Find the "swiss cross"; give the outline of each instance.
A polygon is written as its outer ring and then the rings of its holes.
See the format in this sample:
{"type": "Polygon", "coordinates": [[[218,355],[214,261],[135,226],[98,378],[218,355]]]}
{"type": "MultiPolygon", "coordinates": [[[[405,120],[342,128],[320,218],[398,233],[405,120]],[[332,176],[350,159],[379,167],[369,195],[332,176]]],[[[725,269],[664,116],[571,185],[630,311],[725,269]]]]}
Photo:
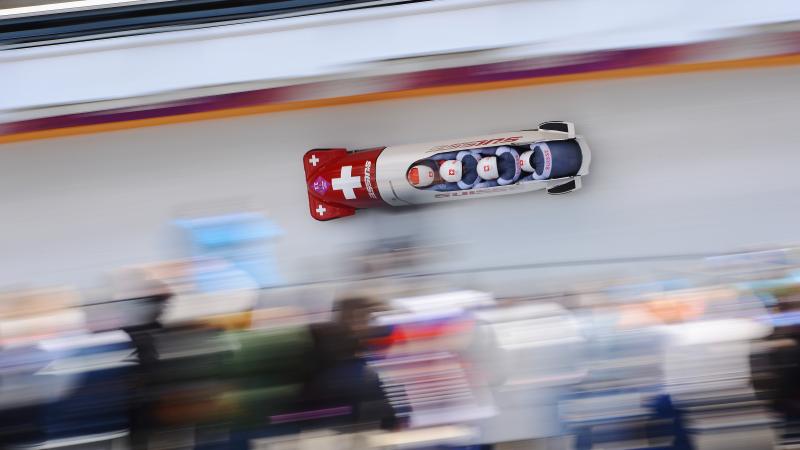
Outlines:
{"type": "Polygon", "coordinates": [[[326,208],[321,204],[320,203],[316,209],[316,211],[321,217],[326,212],[326,208]]]}
{"type": "Polygon", "coordinates": [[[334,190],[342,190],[345,199],[355,199],[356,197],[354,189],[362,187],[360,177],[356,176],[352,176],[352,166],[341,166],[340,178],[336,178],[332,179],[332,186],[334,190]]]}
{"type": "Polygon", "coordinates": [[[315,154],[312,154],[310,159],[308,160],[311,165],[315,167],[318,164],[319,160],[316,156],[315,154]]]}

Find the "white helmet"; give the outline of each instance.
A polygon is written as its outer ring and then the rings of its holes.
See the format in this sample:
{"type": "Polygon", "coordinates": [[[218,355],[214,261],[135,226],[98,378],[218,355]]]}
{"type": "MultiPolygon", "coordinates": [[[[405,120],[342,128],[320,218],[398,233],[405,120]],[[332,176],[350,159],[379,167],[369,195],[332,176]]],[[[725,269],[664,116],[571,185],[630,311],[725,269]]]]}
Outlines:
{"type": "Polygon", "coordinates": [[[533,150],[529,150],[524,152],[520,156],[520,166],[523,171],[530,172],[535,172],[535,170],[531,163],[531,159],[533,155],[533,150]]]}
{"type": "Polygon", "coordinates": [[[415,187],[427,187],[434,183],[435,173],[433,169],[425,165],[416,165],[411,168],[407,175],[408,182],[415,187]]]}
{"type": "Polygon", "coordinates": [[[553,154],[549,145],[545,142],[531,144],[531,150],[524,152],[520,157],[520,167],[527,172],[532,172],[531,177],[535,180],[542,180],[550,178],[553,174],[554,169],[553,164],[553,154]],[[534,163],[539,165],[538,170],[534,163]],[[538,151],[539,157],[536,157],[538,151]]]}
{"type": "Polygon", "coordinates": [[[497,158],[494,156],[488,156],[490,157],[485,157],[479,160],[477,168],[478,174],[479,177],[484,180],[496,180],[499,176],[497,162],[497,158]]]}
{"type": "Polygon", "coordinates": [[[445,160],[441,165],[439,169],[439,173],[442,179],[448,182],[459,182],[462,178],[462,173],[463,169],[461,161],[455,160],[445,160]]]}

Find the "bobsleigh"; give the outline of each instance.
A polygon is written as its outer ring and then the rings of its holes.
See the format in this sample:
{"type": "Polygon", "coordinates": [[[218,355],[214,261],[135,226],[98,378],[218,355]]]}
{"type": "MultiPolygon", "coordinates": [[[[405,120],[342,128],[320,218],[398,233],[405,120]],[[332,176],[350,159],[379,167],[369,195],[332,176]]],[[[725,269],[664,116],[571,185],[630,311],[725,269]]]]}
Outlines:
{"type": "Polygon", "coordinates": [[[378,207],[416,205],[470,198],[476,198],[543,190],[550,194],[565,194],[581,188],[581,178],[589,173],[591,153],[583,138],[575,134],[574,124],[568,122],[552,121],[541,123],[537,129],[503,133],[431,143],[383,147],[352,151],[343,148],[315,149],[306,152],[303,157],[310,213],[313,218],[324,221],[352,215],[359,209],[378,207]]]}

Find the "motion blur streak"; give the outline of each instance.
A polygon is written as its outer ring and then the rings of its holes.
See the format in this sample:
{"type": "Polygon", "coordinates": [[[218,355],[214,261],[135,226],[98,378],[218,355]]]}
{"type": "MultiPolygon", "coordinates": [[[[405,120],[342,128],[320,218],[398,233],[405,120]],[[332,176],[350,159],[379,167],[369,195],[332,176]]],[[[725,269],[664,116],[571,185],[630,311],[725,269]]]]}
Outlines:
{"type": "Polygon", "coordinates": [[[800,252],[798,246],[800,10],[793,1],[694,2],[459,0],[444,2],[291,0],[287,2],[186,0],[18,18],[0,25],[0,175],[0,448],[85,450],[250,449],[584,450],[597,449],[748,450],[800,448],[800,252]],[[399,187],[442,196],[441,204],[387,209],[389,198],[409,204],[399,187]],[[418,156],[387,165],[376,154],[407,145],[418,156]],[[513,194],[523,177],[557,195],[513,194]],[[332,200],[374,201],[355,214],[332,200]],[[238,9],[295,15],[261,20],[238,9]],[[157,18],[132,13],[158,9],[157,18]]]}
{"type": "MultiPolygon", "coordinates": [[[[114,304],[103,321],[92,307],[82,307],[77,291],[64,289],[7,292],[0,303],[0,376],[2,380],[0,437],[11,448],[87,448],[92,445],[132,446],[136,448],[351,448],[470,448],[478,446],[545,448],[771,448],[794,440],[797,357],[796,327],[800,280],[800,250],[782,249],[723,257],[693,264],[684,278],[633,283],[610,280],[601,285],[542,298],[496,298],[484,292],[436,288],[389,278],[352,287],[360,293],[335,300],[330,314],[322,304],[305,308],[269,306],[279,301],[275,294],[241,286],[247,275],[219,261],[174,261],[130,268],[116,273],[114,304]],[[213,275],[215,289],[204,293],[205,281],[213,275]],[[226,301],[250,292],[250,301],[226,301]],[[197,306],[169,314],[187,303],[197,306]]],[[[410,256],[424,254],[424,248],[405,247],[382,254],[383,266],[372,275],[407,266],[410,256]]]]}
{"type": "MultiPolygon", "coordinates": [[[[417,234],[433,246],[451,246],[449,258],[426,258],[415,270],[421,273],[471,270],[463,275],[445,275],[451,282],[492,290],[500,295],[527,295],[534,285],[545,292],[574,284],[576,278],[629,272],[631,265],[613,262],[636,257],[710,255],[766,244],[794,242],[800,211],[793,206],[800,183],[793,168],[800,165],[800,153],[793,150],[800,137],[791,111],[800,101],[800,91],[792,89],[800,69],[787,67],[558,85],[345,106],[69,138],[4,145],[0,155],[0,202],[6,212],[0,246],[9,263],[0,274],[0,283],[9,284],[25,280],[85,286],[96,283],[96,275],[128,263],[166,259],[177,254],[166,226],[180,208],[203,201],[211,203],[250,203],[267,210],[269,218],[288,231],[274,249],[285,281],[292,285],[348,277],[354,269],[339,261],[364,246],[364,238],[391,238],[399,234],[417,234]],[[476,131],[523,129],[549,117],[566,117],[578,124],[596,152],[595,166],[580,195],[556,197],[513,196],[452,202],[432,208],[398,211],[364,210],[360,218],[322,228],[309,220],[299,155],[308,149],[330,146],[331,141],[352,149],[474,135],[476,131]],[[477,240],[476,229],[463,225],[476,220],[476,208],[492,222],[492,239],[477,240]],[[607,261],[590,267],[549,266],[563,262],[607,261]],[[519,265],[536,265],[540,271],[512,270],[519,265]],[[530,223],[532,236],[518,228],[521,222],[530,223]],[[58,216],[59,227],[43,226],[58,216]],[[89,241],[74,240],[74,236],[92,235],[89,241]]],[[[643,271],[665,266],[655,261],[634,264],[643,271]]]]}

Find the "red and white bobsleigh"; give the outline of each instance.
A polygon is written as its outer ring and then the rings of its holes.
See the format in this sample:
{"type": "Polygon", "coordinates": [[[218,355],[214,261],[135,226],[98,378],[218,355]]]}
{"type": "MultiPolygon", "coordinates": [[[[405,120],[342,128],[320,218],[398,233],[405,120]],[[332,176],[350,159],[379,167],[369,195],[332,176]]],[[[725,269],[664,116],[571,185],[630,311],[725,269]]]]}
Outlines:
{"type": "Polygon", "coordinates": [[[582,137],[575,135],[574,124],[566,122],[543,122],[538,129],[504,133],[432,143],[385,147],[354,151],[343,149],[315,149],[305,153],[304,161],[310,213],[315,219],[323,221],[353,215],[357,209],[390,206],[414,205],[468,198],[519,193],[544,189],[551,194],[561,194],[575,191],[581,187],[581,177],[588,174],[591,158],[590,151],[582,137]]]}

